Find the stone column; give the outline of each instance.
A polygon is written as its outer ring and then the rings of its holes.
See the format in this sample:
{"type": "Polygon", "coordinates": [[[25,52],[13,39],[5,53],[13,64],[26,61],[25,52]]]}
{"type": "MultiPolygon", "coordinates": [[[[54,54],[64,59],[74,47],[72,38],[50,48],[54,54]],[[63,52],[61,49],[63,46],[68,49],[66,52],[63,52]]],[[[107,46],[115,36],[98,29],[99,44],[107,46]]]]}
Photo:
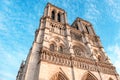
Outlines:
{"type": "MultiPolygon", "coordinates": [[[[27,66],[26,76],[25,74],[25,80],[36,80],[38,78],[38,74],[37,74],[39,70],[37,69],[39,69],[38,66],[39,68],[38,61],[39,63],[40,51],[42,46],[42,42],[44,35],[43,37],[44,31],[44,29],[39,29],[38,34],[36,38],[36,41],[33,42],[33,46],[31,50],[31,53],[29,54],[31,54],[29,58],[29,60],[27,64],[28,68],[27,66]],[[41,39],[41,37],[42,37],[42,38],[41,39]]],[[[44,24],[41,20],[41,25],[39,26],[44,26],[44,24]]]]}
{"type": "Polygon", "coordinates": [[[65,10],[64,13],[64,23],[67,23],[67,20],[65,10]]]}
{"type": "Polygon", "coordinates": [[[64,13],[62,13],[61,16],[61,22],[64,23],[65,21],[64,17],[64,13]]]}
{"type": "Polygon", "coordinates": [[[84,27],[81,21],[79,23],[81,27],[81,31],[84,31],[84,27]]]}
{"type": "Polygon", "coordinates": [[[51,17],[50,5],[48,5],[47,12],[47,16],[51,17]]]}

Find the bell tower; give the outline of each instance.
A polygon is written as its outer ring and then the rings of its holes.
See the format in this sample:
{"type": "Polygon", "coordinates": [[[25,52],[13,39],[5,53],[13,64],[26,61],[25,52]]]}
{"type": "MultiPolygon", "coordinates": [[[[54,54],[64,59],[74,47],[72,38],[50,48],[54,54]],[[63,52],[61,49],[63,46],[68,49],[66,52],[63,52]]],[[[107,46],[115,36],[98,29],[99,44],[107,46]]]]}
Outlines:
{"type": "Polygon", "coordinates": [[[53,21],[65,24],[66,22],[67,24],[66,16],[66,12],[62,9],[55,6],[49,3],[48,3],[45,8],[44,15],[44,17],[48,17],[53,21]]]}
{"type": "Polygon", "coordinates": [[[96,34],[91,23],[87,21],[80,18],[76,18],[76,19],[71,26],[67,23],[66,12],[62,9],[55,6],[49,3],[48,3],[44,9],[44,13],[40,20],[40,24],[38,29],[36,30],[35,34],[35,38],[33,44],[27,57],[26,61],[23,61],[20,67],[16,80],[105,80],[119,80],[119,76],[117,73],[115,68],[110,61],[110,60],[106,54],[103,47],[102,47],[100,39],[96,34]]]}
{"type": "Polygon", "coordinates": [[[87,46],[89,49],[91,53],[91,54],[95,60],[99,62],[100,61],[106,61],[110,63],[111,63],[110,60],[106,54],[101,44],[101,42],[99,36],[96,35],[92,25],[91,23],[80,18],[78,18],[73,22],[72,27],[75,28],[77,31],[78,29],[81,33],[82,31],[83,36],[84,35],[83,39],[84,37],[84,42],[87,46]]]}

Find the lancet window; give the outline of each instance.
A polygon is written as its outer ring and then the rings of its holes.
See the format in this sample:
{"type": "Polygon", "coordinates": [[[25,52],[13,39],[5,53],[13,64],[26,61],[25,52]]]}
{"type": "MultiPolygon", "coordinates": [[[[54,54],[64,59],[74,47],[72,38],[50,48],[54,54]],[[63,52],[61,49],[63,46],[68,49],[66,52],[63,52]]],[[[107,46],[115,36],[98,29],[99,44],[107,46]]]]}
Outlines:
{"type": "Polygon", "coordinates": [[[63,48],[64,47],[60,46],[59,45],[58,52],[63,53],[63,48]]]}
{"type": "Polygon", "coordinates": [[[55,51],[55,47],[54,44],[50,44],[50,51],[55,51]]]}
{"type": "Polygon", "coordinates": [[[58,22],[61,22],[61,17],[60,13],[58,13],[57,18],[58,22]]]}
{"type": "Polygon", "coordinates": [[[55,11],[53,10],[51,14],[52,21],[53,20],[55,20],[55,11]]]}

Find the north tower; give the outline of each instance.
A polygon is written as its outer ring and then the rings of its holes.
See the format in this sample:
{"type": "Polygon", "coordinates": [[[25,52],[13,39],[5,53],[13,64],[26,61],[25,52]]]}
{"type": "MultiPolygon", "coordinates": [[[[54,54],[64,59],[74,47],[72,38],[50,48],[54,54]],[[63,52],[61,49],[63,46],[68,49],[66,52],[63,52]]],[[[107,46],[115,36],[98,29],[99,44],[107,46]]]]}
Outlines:
{"type": "Polygon", "coordinates": [[[119,77],[115,69],[115,68],[110,61],[104,50],[104,49],[101,44],[100,39],[96,34],[91,23],[87,21],[80,18],[76,18],[76,19],[71,26],[67,23],[66,12],[62,9],[55,6],[49,3],[48,3],[45,8],[44,13],[40,20],[40,24],[38,29],[36,30],[35,34],[35,38],[31,49],[25,62],[22,63],[19,71],[17,76],[17,80],[119,80],[119,77]]]}

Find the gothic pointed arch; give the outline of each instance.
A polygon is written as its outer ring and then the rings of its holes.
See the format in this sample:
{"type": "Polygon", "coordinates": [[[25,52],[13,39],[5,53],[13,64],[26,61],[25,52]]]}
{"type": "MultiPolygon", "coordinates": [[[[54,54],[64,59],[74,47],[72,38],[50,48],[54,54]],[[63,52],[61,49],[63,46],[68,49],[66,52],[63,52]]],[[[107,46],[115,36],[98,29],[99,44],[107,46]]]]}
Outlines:
{"type": "Polygon", "coordinates": [[[58,72],[54,74],[50,79],[51,80],[69,80],[67,76],[61,72],[58,72]]]}
{"type": "Polygon", "coordinates": [[[56,49],[59,53],[59,51],[63,53],[67,53],[69,51],[68,48],[69,47],[66,41],[61,38],[57,36],[53,36],[49,38],[49,42],[50,44],[53,40],[56,44],[56,48],[57,47],[56,49]]]}
{"type": "Polygon", "coordinates": [[[51,51],[56,51],[57,46],[55,42],[53,41],[51,41],[49,45],[50,52],[51,51]]]}
{"type": "Polygon", "coordinates": [[[59,13],[58,12],[57,17],[58,22],[61,22],[61,14],[59,13]]]}
{"type": "Polygon", "coordinates": [[[85,72],[81,80],[98,80],[96,76],[90,72],[88,71],[89,72],[85,72]]]}
{"type": "Polygon", "coordinates": [[[57,11],[53,10],[52,9],[51,16],[52,20],[55,20],[55,12],[57,11]]]}

